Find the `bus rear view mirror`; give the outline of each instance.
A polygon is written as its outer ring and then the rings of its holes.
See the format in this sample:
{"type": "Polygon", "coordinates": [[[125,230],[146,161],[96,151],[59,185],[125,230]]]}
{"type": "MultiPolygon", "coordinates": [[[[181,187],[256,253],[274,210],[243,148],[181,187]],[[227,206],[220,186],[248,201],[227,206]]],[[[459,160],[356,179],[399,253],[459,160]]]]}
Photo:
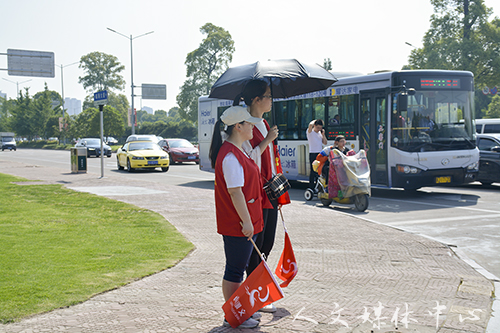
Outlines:
{"type": "Polygon", "coordinates": [[[397,97],[397,110],[399,113],[403,111],[407,111],[408,99],[408,95],[405,93],[399,93],[397,97]]]}
{"type": "Polygon", "coordinates": [[[408,101],[408,96],[412,96],[416,94],[416,90],[414,88],[410,88],[406,90],[403,91],[405,92],[400,92],[397,96],[397,111],[399,112],[403,111],[407,111],[408,101]]]}

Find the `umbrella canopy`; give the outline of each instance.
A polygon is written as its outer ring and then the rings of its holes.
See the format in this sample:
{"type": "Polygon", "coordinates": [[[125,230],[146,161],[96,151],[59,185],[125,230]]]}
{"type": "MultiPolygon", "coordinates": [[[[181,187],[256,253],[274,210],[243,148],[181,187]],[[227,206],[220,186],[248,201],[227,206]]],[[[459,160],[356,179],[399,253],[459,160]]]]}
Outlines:
{"type": "Polygon", "coordinates": [[[305,64],[300,62],[295,59],[285,59],[283,60],[273,60],[254,63],[230,68],[224,73],[219,78],[212,87],[209,97],[234,100],[238,94],[242,92],[247,82],[256,79],[261,79],[267,81],[271,88],[273,98],[284,98],[326,89],[338,80],[333,75],[322,67],[316,64],[305,64]]]}

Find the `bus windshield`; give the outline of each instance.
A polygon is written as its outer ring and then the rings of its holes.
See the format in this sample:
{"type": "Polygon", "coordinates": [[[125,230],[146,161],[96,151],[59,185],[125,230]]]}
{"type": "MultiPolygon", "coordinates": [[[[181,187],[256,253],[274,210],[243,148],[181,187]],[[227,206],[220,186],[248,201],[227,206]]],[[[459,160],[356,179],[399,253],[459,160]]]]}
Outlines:
{"type": "Polygon", "coordinates": [[[453,90],[448,91],[438,90],[418,91],[413,95],[408,95],[408,105],[397,106],[397,94],[393,95],[392,125],[391,146],[409,152],[440,151],[444,150],[467,149],[475,148],[474,136],[475,130],[472,123],[474,116],[474,104],[473,92],[453,90]]]}

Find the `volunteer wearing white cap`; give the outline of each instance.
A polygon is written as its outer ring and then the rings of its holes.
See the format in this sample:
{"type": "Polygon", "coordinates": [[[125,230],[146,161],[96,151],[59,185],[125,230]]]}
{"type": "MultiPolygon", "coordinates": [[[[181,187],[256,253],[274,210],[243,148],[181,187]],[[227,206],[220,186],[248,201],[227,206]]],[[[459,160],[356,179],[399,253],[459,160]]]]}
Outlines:
{"type": "MultiPolygon", "coordinates": [[[[226,264],[222,287],[223,295],[226,301],[231,297],[241,284],[253,247],[250,238],[256,239],[257,235],[263,229],[262,206],[263,187],[258,166],[242,149],[242,143],[253,138],[253,126],[262,120],[250,115],[245,107],[234,106],[227,109],[216,123],[209,154],[212,166],[215,170],[215,199],[217,226],[217,232],[223,236],[226,264]],[[220,131],[222,124],[227,138],[224,142],[220,131]]],[[[239,328],[255,328],[260,322],[251,317],[239,326],[239,328]]],[[[224,319],[224,326],[230,326],[228,322],[224,319]]]]}
{"type": "MultiPolygon", "coordinates": [[[[243,149],[247,152],[260,168],[261,177],[265,183],[278,173],[283,173],[277,145],[274,141],[278,136],[279,132],[277,126],[270,127],[266,120],[263,119],[264,114],[270,112],[272,108],[272,102],[271,89],[265,81],[261,80],[251,80],[246,85],[241,95],[235,98],[233,105],[239,104],[241,97],[248,107],[248,111],[252,116],[263,120],[254,127],[253,132],[253,138],[243,144],[243,149]]],[[[263,213],[264,225],[263,230],[257,237],[256,244],[262,254],[268,259],[274,244],[277,224],[278,212],[278,207],[290,203],[290,199],[287,192],[278,198],[277,203],[272,203],[265,194],[263,200],[263,213]]],[[[246,271],[248,276],[257,268],[261,261],[260,255],[254,249],[246,271]]],[[[273,304],[269,304],[258,310],[262,312],[276,312],[276,308],[273,304]]]]}

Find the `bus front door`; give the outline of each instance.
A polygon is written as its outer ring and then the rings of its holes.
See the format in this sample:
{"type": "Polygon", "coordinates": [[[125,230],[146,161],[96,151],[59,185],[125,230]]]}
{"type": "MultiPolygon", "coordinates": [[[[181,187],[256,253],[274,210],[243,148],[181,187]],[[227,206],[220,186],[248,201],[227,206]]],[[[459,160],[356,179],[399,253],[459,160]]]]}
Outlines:
{"type": "Polygon", "coordinates": [[[386,94],[382,91],[378,92],[361,92],[360,99],[361,112],[360,119],[360,148],[366,151],[368,160],[370,164],[371,174],[371,183],[374,185],[388,186],[387,155],[387,100],[386,94]]]}

